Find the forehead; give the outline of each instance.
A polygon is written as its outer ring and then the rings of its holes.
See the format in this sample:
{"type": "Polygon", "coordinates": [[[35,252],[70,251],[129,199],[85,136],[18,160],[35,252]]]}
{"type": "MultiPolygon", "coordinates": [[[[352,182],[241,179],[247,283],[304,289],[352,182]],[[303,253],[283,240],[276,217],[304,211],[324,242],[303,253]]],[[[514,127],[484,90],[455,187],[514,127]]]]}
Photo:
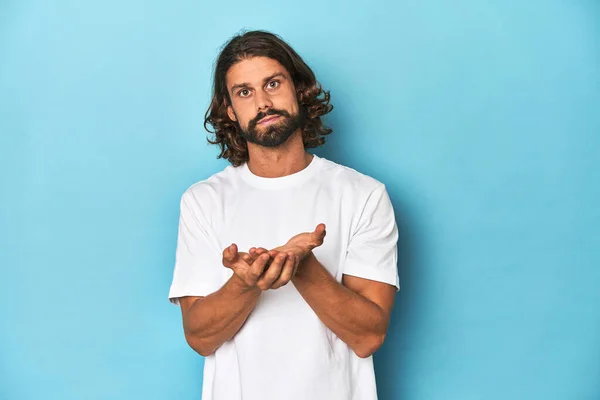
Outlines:
{"type": "Polygon", "coordinates": [[[242,60],[233,65],[226,74],[226,82],[227,88],[231,88],[233,85],[247,83],[252,85],[261,86],[263,83],[264,78],[268,77],[276,73],[280,72],[289,78],[289,75],[285,68],[277,61],[273,59],[265,57],[254,57],[242,60]]]}

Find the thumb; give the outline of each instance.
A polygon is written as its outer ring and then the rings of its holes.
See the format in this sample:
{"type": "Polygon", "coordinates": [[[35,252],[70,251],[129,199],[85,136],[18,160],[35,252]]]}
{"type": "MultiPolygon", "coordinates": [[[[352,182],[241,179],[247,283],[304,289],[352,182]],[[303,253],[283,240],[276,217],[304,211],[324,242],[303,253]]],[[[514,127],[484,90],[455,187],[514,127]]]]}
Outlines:
{"type": "Polygon", "coordinates": [[[314,232],[315,235],[320,238],[325,237],[326,233],[326,225],[323,223],[319,223],[321,224],[318,224],[314,232]]]}
{"type": "Polygon", "coordinates": [[[238,254],[238,250],[237,246],[234,242],[233,244],[226,248],[223,253],[223,257],[226,261],[230,261],[230,262],[235,260],[238,254]]]}
{"type": "Polygon", "coordinates": [[[326,228],[325,224],[321,223],[320,223],[312,234],[312,237],[315,242],[315,245],[320,246],[323,242],[323,240],[326,234],[326,228]]]}

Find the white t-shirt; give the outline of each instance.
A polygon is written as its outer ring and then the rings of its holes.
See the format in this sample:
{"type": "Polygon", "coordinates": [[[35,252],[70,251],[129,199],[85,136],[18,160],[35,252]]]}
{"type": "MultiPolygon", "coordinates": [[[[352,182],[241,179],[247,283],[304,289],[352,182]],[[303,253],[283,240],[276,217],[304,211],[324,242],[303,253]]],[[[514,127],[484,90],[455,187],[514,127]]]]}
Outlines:
{"type": "MultiPolygon", "coordinates": [[[[397,271],[397,243],[398,233],[392,205],[384,185],[373,178],[315,155],[307,168],[293,174],[276,178],[264,178],[253,174],[245,164],[238,167],[229,166],[206,180],[194,184],[183,194],[173,281],[168,298],[176,304],[181,296],[205,296],[220,289],[233,273],[222,265],[222,250],[235,242],[241,252],[252,247],[274,248],[284,244],[295,234],[313,231],[319,223],[325,223],[327,232],[323,245],[313,250],[316,257],[340,283],[344,274],[387,283],[400,288],[397,271]]],[[[322,323],[291,282],[281,288],[263,292],[244,325],[232,339],[221,346],[205,360],[202,400],[371,400],[377,398],[372,357],[361,359],[322,323]]]]}

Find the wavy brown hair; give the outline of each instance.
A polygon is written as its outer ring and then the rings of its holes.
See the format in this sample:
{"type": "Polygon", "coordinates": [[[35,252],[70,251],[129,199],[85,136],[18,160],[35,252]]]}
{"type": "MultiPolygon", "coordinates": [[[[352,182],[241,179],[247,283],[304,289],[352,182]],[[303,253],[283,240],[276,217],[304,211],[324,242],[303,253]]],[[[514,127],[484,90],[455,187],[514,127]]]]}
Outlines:
{"type": "Polygon", "coordinates": [[[304,116],[304,121],[302,127],[302,135],[305,148],[319,147],[325,143],[325,136],[331,133],[332,129],[325,126],[320,118],[332,110],[329,91],[324,91],[310,68],[294,50],[278,36],[272,33],[264,31],[249,31],[232,38],[225,44],[216,62],[214,73],[214,83],[211,103],[205,115],[204,127],[207,131],[215,136],[213,141],[209,136],[208,143],[220,145],[221,151],[218,158],[227,158],[233,166],[239,166],[248,160],[248,150],[246,140],[238,133],[239,125],[230,119],[227,113],[227,107],[231,102],[226,85],[226,74],[233,65],[245,59],[259,56],[271,58],[279,62],[288,72],[293,80],[296,91],[298,103],[304,116]]]}

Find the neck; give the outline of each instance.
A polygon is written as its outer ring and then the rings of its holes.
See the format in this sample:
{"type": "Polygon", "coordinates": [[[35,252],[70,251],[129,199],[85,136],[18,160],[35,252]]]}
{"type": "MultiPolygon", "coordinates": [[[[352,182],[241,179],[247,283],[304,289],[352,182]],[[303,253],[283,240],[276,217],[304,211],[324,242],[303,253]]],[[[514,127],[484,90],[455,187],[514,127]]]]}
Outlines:
{"type": "Polygon", "coordinates": [[[307,167],[312,160],[313,156],[305,151],[302,139],[302,131],[299,129],[284,143],[280,146],[273,148],[262,147],[252,143],[248,143],[248,148],[249,156],[248,167],[252,173],[260,177],[271,178],[286,176],[300,171],[307,167]]]}

